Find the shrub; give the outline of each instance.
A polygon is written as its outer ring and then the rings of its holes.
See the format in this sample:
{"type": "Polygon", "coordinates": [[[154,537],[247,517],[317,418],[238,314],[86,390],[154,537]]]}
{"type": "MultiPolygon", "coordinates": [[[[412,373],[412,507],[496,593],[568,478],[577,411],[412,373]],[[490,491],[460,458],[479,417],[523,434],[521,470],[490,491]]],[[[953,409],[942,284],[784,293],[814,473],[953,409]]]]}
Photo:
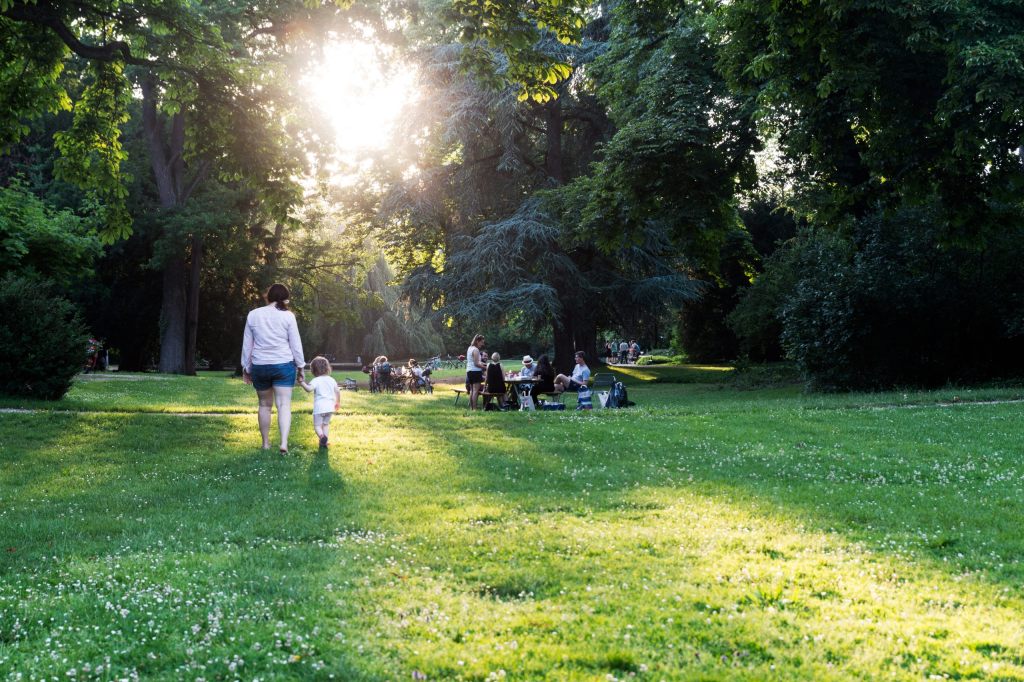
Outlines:
{"type": "Polygon", "coordinates": [[[737,305],[728,316],[728,324],[737,336],[740,354],[755,362],[771,362],[781,360],[785,355],[781,344],[783,307],[793,294],[798,277],[797,258],[800,252],[801,240],[793,240],[770,256],[765,263],[764,270],[749,288],[742,291],[737,305]]]}
{"type": "Polygon", "coordinates": [[[684,355],[677,355],[671,356],[650,354],[652,355],[644,355],[637,359],[636,364],[640,366],[645,365],[670,364],[685,364],[688,358],[684,355]]]}
{"type": "Polygon", "coordinates": [[[781,308],[782,343],[813,388],[867,389],[916,385],[927,386],[1013,375],[1024,369],[1024,336],[1011,322],[1020,316],[1016,301],[1006,293],[1024,291],[1024,275],[1018,265],[1024,257],[1024,226],[1011,226],[992,236],[987,244],[979,248],[951,245],[944,239],[938,210],[926,208],[902,208],[890,214],[876,213],[856,222],[848,236],[821,232],[799,239],[790,258],[797,278],[781,308]]]}
{"type": "Polygon", "coordinates": [[[0,394],[49,400],[58,400],[66,394],[74,377],[83,368],[88,335],[73,306],[66,300],[52,293],[50,285],[34,279],[10,274],[0,280],[0,346],[4,351],[0,356],[0,394]]]}

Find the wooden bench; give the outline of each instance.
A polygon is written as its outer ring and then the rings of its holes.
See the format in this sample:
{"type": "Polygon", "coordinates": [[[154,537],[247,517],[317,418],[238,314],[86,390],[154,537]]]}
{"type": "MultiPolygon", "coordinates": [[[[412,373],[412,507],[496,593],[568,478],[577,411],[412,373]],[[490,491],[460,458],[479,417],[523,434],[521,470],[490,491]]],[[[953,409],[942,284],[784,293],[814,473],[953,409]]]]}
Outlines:
{"type": "Polygon", "coordinates": [[[500,407],[501,403],[501,400],[505,398],[507,394],[504,392],[495,392],[481,391],[479,395],[483,398],[482,406],[486,406],[492,398],[498,399],[497,401],[500,407]]]}

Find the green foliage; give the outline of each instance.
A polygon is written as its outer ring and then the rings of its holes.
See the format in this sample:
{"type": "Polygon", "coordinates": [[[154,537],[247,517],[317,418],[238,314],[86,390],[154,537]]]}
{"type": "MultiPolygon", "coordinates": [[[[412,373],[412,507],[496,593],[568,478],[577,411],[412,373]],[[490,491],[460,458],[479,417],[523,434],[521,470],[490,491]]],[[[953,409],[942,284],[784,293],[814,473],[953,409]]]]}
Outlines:
{"type": "Polygon", "coordinates": [[[1024,276],[1018,266],[1024,256],[1024,232],[1020,225],[1007,226],[1005,233],[980,251],[947,246],[936,208],[905,208],[891,214],[877,213],[857,222],[849,238],[821,231],[806,235],[794,243],[791,253],[778,260],[777,287],[796,278],[791,291],[781,300],[782,342],[790,358],[794,359],[813,388],[876,388],[894,385],[931,385],[1013,375],[1024,370],[1024,334],[1007,321],[1021,319],[1021,298],[1005,294],[1024,290],[1024,276]]]}
{"type": "Polygon", "coordinates": [[[737,337],[741,356],[760,362],[781,359],[783,353],[780,341],[782,330],[782,309],[789,297],[793,294],[799,274],[797,257],[798,247],[791,245],[777,251],[764,262],[764,272],[757,276],[752,285],[741,292],[735,307],[727,316],[727,322],[737,337]]]}
{"type": "Polygon", "coordinates": [[[550,37],[562,44],[578,43],[586,22],[585,11],[590,3],[583,0],[540,0],[526,4],[516,0],[452,0],[450,10],[444,14],[449,23],[459,27],[461,40],[466,46],[460,57],[463,68],[494,89],[500,89],[509,84],[516,87],[518,100],[546,103],[558,97],[557,84],[568,79],[573,67],[542,46],[543,39],[550,37]]]}
{"type": "Polygon", "coordinates": [[[70,128],[55,134],[55,148],[61,153],[55,164],[55,177],[88,188],[96,193],[101,202],[101,226],[99,233],[107,244],[130,234],[131,220],[125,202],[128,192],[122,173],[122,163],[127,157],[120,140],[121,127],[129,118],[129,105],[131,101],[130,84],[120,64],[100,64],[93,65],[92,81],[85,87],[79,100],[75,105],[73,122],[70,128]]]}
{"type": "Polygon", "coordinates": [[[90,273],[94,262],[100,253],[100,244],[95,234],[82,219],[69,210],[55,211],[26,189],[22,183],[16,181],[9,186],[0,190],[0,272],[27,274],[52,280],[59,286],[66,287],[90,273]]]}
{"type": "Polygon", "coordinates": [[[1024,63],[1019,59],[1024,38],[1024,17],[1014,2],[921,2],[906,0],[887,2],[831,0],[811,3],[741,0],[721,5],[719,60],[735,91],[756,101],[759,118],[766,130],[778,136],[789,158],[800,163],[799,182],[807,211],[836,223],[851,213],[863,217],[876,203],[927,202],[937,194],[945,211],[940,217],[952,239],[974,239],[994,228],[991,201],[1018,195],[1024,173],[1015,152],[1024,138],[1024,87],[1024,63]]]}
{"type": "Polygon", "coordinates": [[[66,300],[54,294],[51,285],[39,279],[9,274],[0,279],[0,309],[3,313],[0,323],[0,346],[6,350],[0,355],[0,395],[49,400],[59,400],[67,393],[76,374],[81,371],[85,360],[88,335],[74,307],[66,300]]]}
{"type": "Polygon", "coordinates": [[[577,220],[581,238],[595,239],[604,249],[638,242],[646,226],[655,223],[688,258],[713,269],[726,233],[737,224],[733,197],[738,188],[754,179],[750,153],[757,145],[746,105],[734,99],[713,67],[714,45],[708,40],[702,19],[687,3],[663,2],[651,7],[622,2],[616,8],[607,52],[596,60],[590,75],[596,85],[598,98],[609,107],[610,117],[618,126],[589,175],[576,182],[586,198],[577,220]]]}
{"type": "Polygon", "coordinates": [[[0,65],[0,154],[8,152],[11,146],[30,132],[30,120],[42,112],[55,112],[71,109],[71,101],[60,80],[68,50],[57,36],[43,27],[17,23],[0,16],[0,52],[4,57],[0,65]]]}
{"type": "Polygon", "coordinates": [[[644,355],[637,359],[636,364],[642,366],[665,364],[674,364],[676,365],[685,363],[688,359],[688,355],[677,355],[673,356],[652,354],[650,355],[644,355]]]}
{"type": "Polygon", "coordinates": [[[98,195],[103,219],[99,232],[107,242],[130,233],[132,217],[126,209],[127,179],[120,168],[126,156],[120,139],[134,88],[140,88],[146,100],[159,105],[161,116],[151,121],[150,132],[160,140],[149,147],[152,156],[159,149],[169,157],[155,160],[158,175],[174,175],[174,192],[183,200],[211,169],[223,179],[246,180],[260,190],[268,210],[282,216],[301,194],[293,180],[302,166],[301,135],[292,113],[299,104],[293,88],[296,80],[285,65],[301,62],[290,51],[293,45],[311,56],[313,35],[329,29],[330,21],[311,21],[319,9],[297,0],[276,5],[140,0],[128,4],[110,0],[40,5],[26,0],[11,0],[0,18],[0,40],[5,58],[0,78],[0,100],[0,152],[29,132],[27,121],[44,112],[71,108],[74,96],[72,125],[54,138],[62,157],[56,167],[58,175],[98,195]],[[296,21],[311,30],[288,31],[288,39],[274,27],[296,21]],[[77,81],[79,69],[63,69],[71,58],[85,64],[88,77],[77,81]],[[163,117],[188,117],[188,131],[177,127],[184,119],[167,123],[167,139],[163,139],[163,117]],[[183,177],[184,168],[192,169],[191,177],[183,177]]]}

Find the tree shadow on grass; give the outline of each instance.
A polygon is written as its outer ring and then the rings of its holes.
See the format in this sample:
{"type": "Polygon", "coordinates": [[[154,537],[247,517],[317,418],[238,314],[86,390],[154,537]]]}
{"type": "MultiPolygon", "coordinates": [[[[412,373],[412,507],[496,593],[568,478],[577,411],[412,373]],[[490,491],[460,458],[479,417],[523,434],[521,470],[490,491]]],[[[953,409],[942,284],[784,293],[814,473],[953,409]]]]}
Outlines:
{"type": "MultiPolygon", "coordinates": [[[[782,410],[664,418],[648,413],[566,414],[527,418],[487,415],[467,420],[428,411],[408,418],[457,461],[459,492],[439,490],[437,504],[447,495],[493,510],[482,516],[473,511],[450,517],[429,541],[466,545],[448,558],[461,589],[508,602],[527,594],[551,607],[561,593],[592,581],[660,582],[644,565],[700,576],[696,584],[734,581],[725,603],[692,590],[680,619],[708,612],[718,616],[724,609],[798,615],[773,617],[763,637],[775,637],[780,626],[815,638],[837,604],[870,623],[876,598],[893,619],[885,638],[921,637],[917,658],[930,660],[933,674],[966,674],[989,661],[1021,667],[1021,658],[987,651],[1010,652],[1017,645],[1006,629],[1021,605],[1022,538],[1016,531],[1022,508],[1020,451],[1016,448],[1012,408],[922,415],[907,411],[782,410]],[[659,529],[665,526],[686,537],[675,560],[666,559],[676,550],[659,529]],[[507,547],[497,562],[475,548],[479,542],[507,547]],[[941,652],[961,647],[974,653],[957,663],[941,652]],[[995,617],[993,629],[968,632],[968,624],[995,617]],[[771,576],[784,571],[813,577],[777,579],[771,576]],[[709,568],[703,554],[718,556],[723,565],[709,568]],[[607,555],[631,557],[618,563],[607,555]]],[[[824,667],[854,658],[855,642],[848,641],[818,661],[824,667]]],[[[750,657],[756,633],[736,624],[732,640],[750,657]]],[[[873,627],[852,626],[835,632],[833,639],[872,636],[873,627]]],[[[891,657],[883,666],[900,668],[899,646],[881,644],[891,657]]],[[[880,670],[851,663],[846,672],[880,670]]],[[[730,639],[727,628],[717,635],[726,646],[730,639]]],[[[654,592],[639,599],[664,599],[654,592]]]]}
{"type": "MultiPolygon", "coordinates": [[[[995,629],[985,641],[960,641],[958,630],[1013,606],[1014,601],[986,610],[963,595],[962,568],[928,554],[935,549],[978,555],[978,531],[990,539],[1016,523],[997,494],[1012,495],[1019,477],[1019,450],[998,450],[1014,431],[986,413],[974,421],[922,425],[910,418],[795,411],[661,416],[646,412],[469,415],[436,398],[375,396],[348,399],[335,446],[324,459],[307,451],[286,460],[256,451],[251,417],[181,422],[181,418],[134,415],[41,463],[51,494],[19,497],[6,516],[39,540],[64,534],[57,565],[47,567],[49,549],[6,560],[3,573],[42,574],[51,586],[94,573],[101,577],[81,601],[56,593],[38,608],[67,612],[73,622],[103,622],[104,602],[162,611],[138,576],[194,596],[194,605],[162,616],[172,640],[167,662],[147,664],[154,675],[194,661],[219,672],[237,650],[271,652],[298,677],[315,677],[318,660],[347,679],[391,679],[422,669],[435,679],[481,677],[501,667],[526,680],[563,675],[582,677],[638,672],[648,664],[667,676],[766,677],[774,664],[819,679],[887,672],[924,674],[895,661],[900,656],[929,661],[928,673],[970,673],[944,657],[943,646],[970,659],[1012,660],[1015,643],[995,629]],[[959,532],[952,545],[894,545],[920,492],[932,493],[949,512],[935,528],[959,532]],[[891,605],[908,595],[899,575],[906,570],[912,585],[930,586],[928,595],[910,595],[905,608],[923,614],[921,623],[867,623],[877,604],[891,605]],[[115,464],[92,487],[60,486],[60,466],[75,461],[115,464]],[[989,463],[960,471],[934,467],[950,460],[953,441],[970,453],[989,452],[989,463]],[[997,489],[976,520],[958,502],[987,482],[997,489]],[[911,454],[890,455],[894,442],[924,443],[911,454]],[[840,447],[846,430],[857,431],[856,452],[840,447]],[[858,659],[861,650],[892,659],[881,663],[858,659]],[[986,451],[980,445],[995,431],[999,441],[986,451]],[[75,523],[60,514],[75,509],[75,523]]],[[[970,577],[1009,588],[1013,569],[995,575],[970,577]]],[[[121,626],[125,639],[147,637],[143,624],[121,626]]],[[[44,416],[33,416],[44,440],[55,443],[44,416]]],[[[124,662],[134,662],[145,649],[124,644],[124,662]]],[[[272,664],[260,654],[250,661],[250,675],[272,664]]],[[[40,648],[48,631],[41,626],[31,640],[40,648]]],[[[307,428],[303,416],[292,426],[298,434],[307,428]]]]}
{"type": "Polygon", "coordinates": [[[292,670],[288,677],[317,677],[329,671],[348,679],[366,679],[366,664],[333,635],[349,632],[341,623],[353,621],[363,585],[375,579],[384,562],[383,535],[367,526],[337,464],[328,451],[306,452],[287,458],[257,449],[250,418],[197,418],[127,415],[23,415],[20,435],[4,444],[26,470],[4,480],[0,546],[16,548],[0,555],[0,664],[24,652],[7,668],[57,674],[56,664],[37,654],[48,648],[55,616],[74,627],[60,636],[72,666],[96,665],[109,655],[114,670],[146,676],[231,676],[234,656],[246,658],[249,672],[292,670]],[[91,640],[94,623],[102,634],[91,640]]]}

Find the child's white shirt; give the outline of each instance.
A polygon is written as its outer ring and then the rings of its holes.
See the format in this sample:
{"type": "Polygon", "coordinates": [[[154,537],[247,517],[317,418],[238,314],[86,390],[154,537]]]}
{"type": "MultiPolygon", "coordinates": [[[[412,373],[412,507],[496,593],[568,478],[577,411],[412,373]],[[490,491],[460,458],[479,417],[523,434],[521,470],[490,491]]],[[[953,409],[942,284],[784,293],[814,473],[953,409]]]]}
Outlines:
{"type": "Polygon", "coordinates": [[[315,378],[308,382],[309,386],[313,389],[314,402],[313,409],[313,414],[333,413],[335,411],[336,399],[336,392],[338,389],[338,383],[329,375],[322,375],[315,378]]]}

